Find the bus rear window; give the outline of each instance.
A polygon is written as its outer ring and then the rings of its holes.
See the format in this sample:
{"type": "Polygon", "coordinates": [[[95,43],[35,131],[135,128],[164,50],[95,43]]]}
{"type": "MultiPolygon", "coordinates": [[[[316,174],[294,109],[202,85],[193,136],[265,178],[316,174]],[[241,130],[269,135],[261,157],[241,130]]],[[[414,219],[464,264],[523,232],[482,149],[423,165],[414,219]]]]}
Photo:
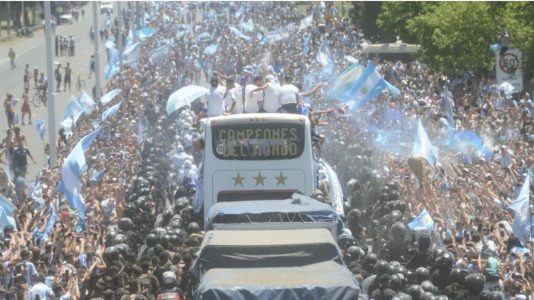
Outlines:
{"type": "Polygon", "coordinates": [[[302,155],[304,148],[304,132],[305,128],[304,124],[294,123],[289,124],[279,123],[275,124],[255,123],[250,124],[212,125],[212,151],[217,158],[223,160],[270,160],[293,159],[302,155]]]}

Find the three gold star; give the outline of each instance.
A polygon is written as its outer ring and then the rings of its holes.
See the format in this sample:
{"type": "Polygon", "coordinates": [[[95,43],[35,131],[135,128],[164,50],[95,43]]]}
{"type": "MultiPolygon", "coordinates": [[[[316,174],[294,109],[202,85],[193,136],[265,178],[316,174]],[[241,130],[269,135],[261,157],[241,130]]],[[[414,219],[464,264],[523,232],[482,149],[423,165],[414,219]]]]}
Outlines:
{"type": "Polygon", "coordinates": [[[281,171],[279,175],[280,176],[275,177],[275,178],[277,181],[277,186],[281,184],[283,185],[287,184],[285,182],[285,180],[288,178],[284,176],[283,175],[281,171]]]}
{"type": "Polygon", "coordinates": [[[263,176],[262,177],[261,172],[259,172],[258,175],[259,176],[253,177],[256,181],[256,186],[260,184],[263,185],[264,185],[264,180],[267,178],[263,176]]]}
{"type": "Polygon", "coordinates": [[[240,172],[238,172],[236,177],[232,177],[232,178],[234,181],[234,187],[238,185],[243,186],[243,181],[245,178],[246,177],[241,177],[239,173],[240,172]]]}

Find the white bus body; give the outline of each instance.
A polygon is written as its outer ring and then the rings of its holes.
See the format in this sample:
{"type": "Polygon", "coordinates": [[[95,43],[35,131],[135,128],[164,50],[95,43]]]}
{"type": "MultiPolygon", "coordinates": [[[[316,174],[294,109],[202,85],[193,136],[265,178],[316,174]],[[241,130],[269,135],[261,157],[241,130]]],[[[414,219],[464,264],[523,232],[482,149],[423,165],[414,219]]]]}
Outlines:
{"type": "Polygon", "coordinates": [[[289,199],[294,192],[309,196],[316,188],[316,179],[311,137],[310,122],[306,116],[294,114],[262,114],[244,114],[216,117],[206,119],[204,129],[204,137],[205,145],[202,168],[202,200],[206,225],[210,208],[218,202],[271,199],[289,199]]]}

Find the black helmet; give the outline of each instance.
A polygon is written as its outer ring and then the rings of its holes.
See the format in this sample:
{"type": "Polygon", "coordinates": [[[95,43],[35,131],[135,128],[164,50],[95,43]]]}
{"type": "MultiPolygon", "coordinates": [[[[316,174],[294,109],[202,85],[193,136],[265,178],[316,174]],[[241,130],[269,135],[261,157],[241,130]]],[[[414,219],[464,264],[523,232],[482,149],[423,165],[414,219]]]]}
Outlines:
{"type": "Polygon", "coordinates": [[[345,255],[345,261],[347,264],[358,259],[363,252],[361,248],[357,246],[352,245],[346,250],[345,255]]]}
{"type": "Polygon", "coordinates": [[[410,284],[415,283],[415,275],[414,271],[413,271],[409,269],[406,272],[405,276],[406,278],[406,282],[410,284]]]}
{"type": "Polygon", "coordinates": [[[191,222],[188,226],[188,230],[187,230],[189,234],[196,233],[200,231],[200,227],[198,223],[194,222],[191,222]]]}
{"type": "Polygon", "coordinates": [[[401,212],[398,210],[394,210],[390,212],[391,223],[393,223],[397,222],[402,221],[402,212],[401,212]]]}
{"type": "Polygon", "coordinates": [[[389,193],[389,200],[392,201],[399,200],[400,196],[399,192],[396,190],[390,190],[389,193]]]}
{"type": "Polygon", "coordinates": [[[451,253],[447,252],[445,252],[438,258],[437,263],[438,268],[442,270],[448,270],[452,268],[454,261],[454,257],[451,253]]]}
{"type": "Polygon", "coordinates": [[[415,278],[416,282],[420,284],[422,282],[426,280],[429,280],[430,276],[429,270],[428,269],[423,267],[420,267],[416,269],[415,274],[415,278]]]}
{"type": "Polygon", "coordinates": [[[438,262],[437,261],[441,256],[441,255],[445,253],[445,249],[440,247],[434,249],[431,256],[432,256],[432,260],[431,260],[434,264],[438,262]]]}
{"type": "Polygon", "coordinates": [[[477,273],[473,274],[470,274],[465,277],[465,285],[470,295],[474,296],[479,295],[479,294],[483,289],[485,281],[485,277],[481,274],[477,273]]]}
{"type": "Polygon", "coordinates": [[[421,288],[426,292],[433,292],[435,290],[435,286],[433,284],[430,280],[426,280],[421,283],[421,288]]]}
{"type": "Polygon", "coordinates": [[[483,300],[503,300],[504,298],[504,296],[501,292],[497,291],[482,291],[482,292],[480,295],[480,299],[483,300]]]}
{"type": "Polygon", "coordinates": [[[432,292],[429,292],[425,291],[421,294],[420,299],[421,300],[436,300],[436,298],[432,292]]]}
{"type": "Polygon", "coordinates": [[[119,220],[118,225],[119,229],[124,232],[130,231],[134,229],[135,227],[135,226],[132,220],[129,218],[124,217],[119,220]]]}
{"type": "Polygon", "coordinates": [[[374,266],[377,262],[378,259],[376,254],[371,252],[368,252],[363,259],[362,265],[364,270],[369,271],[371,271],[374,267],[374,266]]]}
{"type": "Polygon", "coordinates": [[[130,251],[130,249],[128,245],[124,243],[122,243],[115,245],[115,246],[117,250],[122,256],[126,256],[130,251]]]}
{"type": "Polygon", "coordinates": [[[462,285],[465,283],[465,278],[468,274],[469,276],[469,271],[465,269],[455,268],[454,268],[450,271],[449,276],[449,278],[451,282],[455,282],[462,285]]]}
{"type": "Polygon", "coordinates": [[[409,294],[412,298],[414,300],[419,300],[423,292],[424,292],[420,285],[411,285],[407,290],[407,294],[409,294]]]}
{"type": "Polygon", "coordinates": [[[107,247],[104,251],[103,256],[104,261],[109,264],[119,258],[119,252],[115,245],[110,247],[107,247]]]}
{"type": "Polygon", "coordinates": [[[391,232],[391,233],[394,238],[399,237],[404,237],[408,234],[409,230],[407,226],[402,222],[396,222],[392,225],[391,232]]]}
{"type": "Polygon", "coordinates": [[[174,229],[177,228],[182,228],[182,220],[180,215],[174,215],[169,223],[169,226],[174,229]]]}
{"type": "Polygon", "coordinates": [[[177,199],[175,203],[175,213],[179,212],[186,207],[189,203],[189,201],[187,197],[182,197],[178,199],[177,199]]]}
{"type": "Polygon", "coordinates": [[[116,235],[113,240],[113,245],[115,245],[123,243],[127,243],[128,239],[126,236],[126,235],[120,233],[116,235]]]}
{"type": "Polygon", "coordinates": [[[392,276],[391,274],[390,280],[389,287],[397,292],[403,287],[403,283],[402,279],[399,275],[395,274],[393,274],[392,276]]]}
{"type": "Polygon", "coordinates": [[[149,233],[146,237],[146,246],[149,247],[154,247],[157,243],[157,235],[154,233],[149,233]]]}
{"type": "Polygon", "coordinates": [[[376,262],[373,268],[374,273],[379,277],[379,276],[390,273],[391,269],[387,261],[381,259],[376,262]]]}

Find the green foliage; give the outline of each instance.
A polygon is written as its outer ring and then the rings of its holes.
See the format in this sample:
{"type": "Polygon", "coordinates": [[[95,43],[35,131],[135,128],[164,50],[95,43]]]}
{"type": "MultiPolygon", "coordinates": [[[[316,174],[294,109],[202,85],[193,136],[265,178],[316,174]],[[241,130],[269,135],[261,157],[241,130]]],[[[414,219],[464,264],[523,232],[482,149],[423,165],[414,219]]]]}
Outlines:
{"type": "Polygon", "coordinates": [[[459,72],[466,69],[481,73],[492,68],[492,54],[489,48],[489,44],[494,41],[499,30],[497,22],[491,12],[490,7],[487,2],[441,2],[426,13],[413,18],[407,22],[407,29],[415,35],[422,47],[422,58],[425,63],[443,72],[452,71],[459,72]]]}
{"type": "Polygon", "coordinates": [[[381,37],[378,28],[376,24],[376,20],[381,10],[382,2],[370,2],[352,2],[353,6],[349,14],[352,21],[353,22],[359,25],[361,29],[365,32],[366,38],[372,41],[378,41],[381,37]]]}
{"type": "Polygon", "coordinates": [[[499,42],[499,33],[507,30],[510,35],[510,47],[522,49],[524,61],[523,71],[527,81],[534,76],[534,2],[479,2],[387,2],[353,3],[354,8],[351,15],[354,21],[357,21],[367,37],[371,36],[372,42],[394,42],[398,35],[403,42],[421,44],[423,50],[420,57],[424,62],[437,70],[447,72],[453,71],[457,73],[467,69],[480,73],[493,73],[495,68],[494,55],[488,45],[499,42]]]}
{"type": "Polygon", "coordinates": [[[383,42],[395,42],[398,35],[402,41],[409,43],[416,43],[417,41],[416,37],[408,30],[406,25],[408,21],[430,9],[430,7],[436,4],[436,2],[384,2],[381,8],[381,10],[376,21],[377,26],[381,33],[381,38],[383,42]]]}

